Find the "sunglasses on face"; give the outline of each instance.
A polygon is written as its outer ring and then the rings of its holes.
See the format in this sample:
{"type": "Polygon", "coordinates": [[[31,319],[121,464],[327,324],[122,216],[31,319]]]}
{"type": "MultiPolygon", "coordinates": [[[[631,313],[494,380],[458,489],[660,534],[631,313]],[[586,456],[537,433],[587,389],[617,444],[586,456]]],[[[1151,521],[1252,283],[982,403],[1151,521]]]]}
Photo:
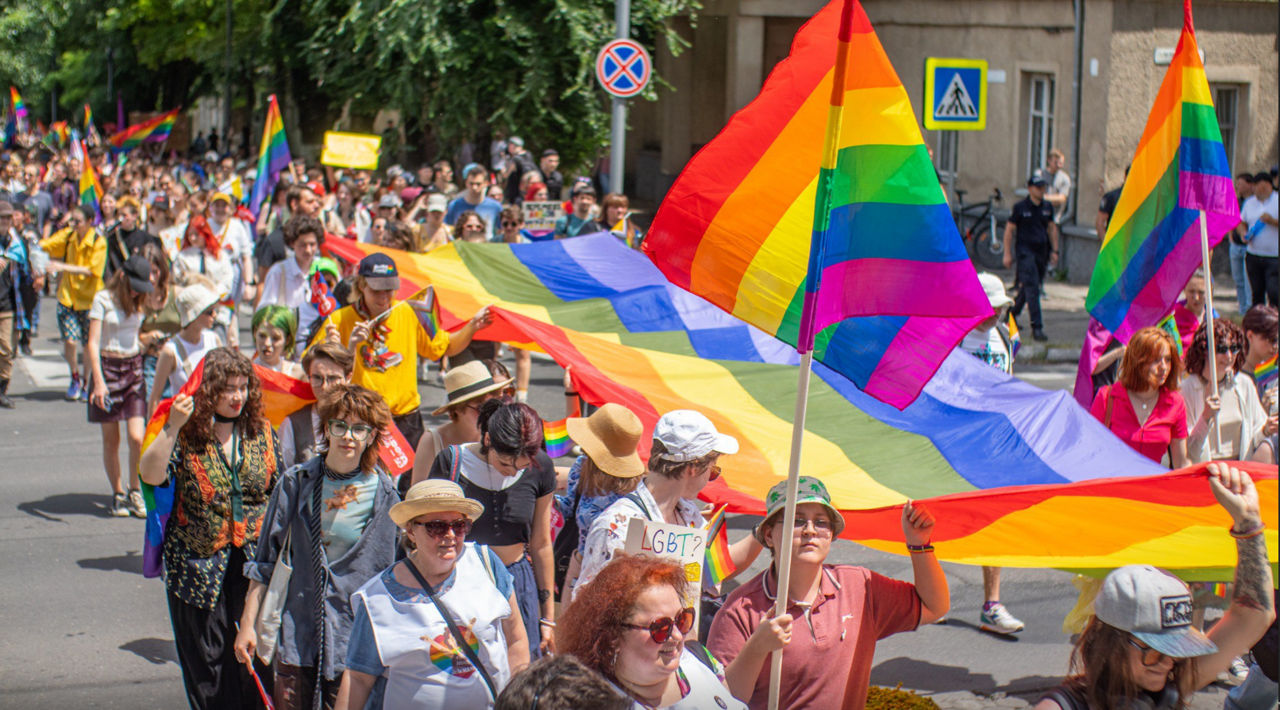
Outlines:
{"type": "Polygon", "coordinates": [[[1139,642],[1131,636],[1126,639],[1128,644],[1140,651],[1141,655],[1141,661],[1144,666],[1153,666],[1158,664],[1167,656],[1159,651],[1139,642]]]}
{"type": "Polygon", "coordinates": [[[1216,354],[1236,354],[1240,352],[1241,348],[1238,344],[1229,344],[1231,345],[1218,344],[1215,348],[1216,354]]]}
{"type": "Polygon", "coordinates": [[[719,478],[722,472],[721,467],[717,464],[712,464],[708,469],[710,473],[708,481],[713,481],[719,478]]]}
{"type": "Polygon", "coordinates": [[[349,433],[354,440],[359,441],[366,441],[374,430],[372,426],[365,424],[358,424],[350,425],[345,421],[338,419],[330,419],[328,423],[329,435],[335,438],[341,438],[345,436],[349,433]]]}
{"type": "Polygon", "coordinates": [[[693,607],[687,607],[679,612],[676,618],[664,617],[656,619],[647,625],[642,625],[622,623],[621,626],[631,629],[648,631],[651,639],[658,644],[664,643],[671,635],[673,628],[679,630],[682,635],[688,633],[693,624],[695,613],[693,607]]]}
{"type": "Polygon", "coordinates": [[[518,226],[518,223],[509,221],[502,221],[501,226],[505,228],[514,227],[518,226]]]}
{"type": "Polygon", "coordinates": [[[413,525],[421,527],[429,536],[436,538],[443,538],[450,530],[457,538],[464,538],[469,532],[471,528],[471,522],[468,518],[449,521],[440,520],[422,521],[414,521],[413,525]]]}

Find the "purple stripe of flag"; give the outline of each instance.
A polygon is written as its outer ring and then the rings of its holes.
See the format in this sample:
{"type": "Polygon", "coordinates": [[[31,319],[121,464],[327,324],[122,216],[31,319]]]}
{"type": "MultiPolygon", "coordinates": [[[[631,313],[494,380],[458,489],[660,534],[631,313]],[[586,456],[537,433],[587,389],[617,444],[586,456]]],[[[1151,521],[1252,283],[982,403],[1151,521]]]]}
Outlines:
{"type": "Polygon", "coordinates": [[[920,391],[918,383],[930,381],[938,366],[959,343],[970,330],[983,320],[984,316],[972,316],[965,318],[946,318],[917,316],[909,318],[882,355],[863,390],[868,394],[900,409],[910,404],[920,391]]]}
{"type": "MultiPolygon", "coordinates": [[[[1184,171],[1179,174],[1179,205],[1193,209],[1202,209],[1210,213],[1235,214],[1237,207],[1233,180],[1230,176],[1214,175],[1184,171]]],[[[1210,227],[1214,224],[1211,218],[1210,227]]],[[[1210,233],[1215,233],[1211,227],[1210,233]]]]}
{"type": "Polygon", "coordinates": [[[816,328],[820,330],[846,317],[866,315],[911,315],[924,312],[934,316],[969,317],[976,312],[991,311],[989,303],[977,280],[973,278],[973,268],[971,262],[927,262],[880,258],[861,258],[832,264],[824,270],[821,282],[842,284],[840,289],[824,289],[818,293],[815,305],[816,328]],[[919,286],[915,288],[904,288],[904,284],[919,286]]]}

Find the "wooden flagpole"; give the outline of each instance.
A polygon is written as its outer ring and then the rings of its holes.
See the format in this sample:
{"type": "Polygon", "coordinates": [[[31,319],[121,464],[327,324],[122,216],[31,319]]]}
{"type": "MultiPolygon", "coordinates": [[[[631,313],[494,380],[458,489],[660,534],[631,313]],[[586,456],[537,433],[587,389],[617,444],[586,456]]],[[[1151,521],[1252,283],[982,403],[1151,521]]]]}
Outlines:
{"type": "MultiPolygon", "coordinates": [[[[1206,360],[1210,373],[1210,396],[1215,399],[1219,399],[1218,375],[1216,363],[1216,348],[1214,328],[1213,281],[1211,270],[1211,259],[1208,240],[1206,211],[1202,209],[1199,213],[1202,259],[1206,288],[1205,312],[1202,316],[1207,338],[1206,360]]],[[[1210,423],[1214,433],[1217,450],[1221,450],[1221,434],[1216,411],[1210,423]]]]}

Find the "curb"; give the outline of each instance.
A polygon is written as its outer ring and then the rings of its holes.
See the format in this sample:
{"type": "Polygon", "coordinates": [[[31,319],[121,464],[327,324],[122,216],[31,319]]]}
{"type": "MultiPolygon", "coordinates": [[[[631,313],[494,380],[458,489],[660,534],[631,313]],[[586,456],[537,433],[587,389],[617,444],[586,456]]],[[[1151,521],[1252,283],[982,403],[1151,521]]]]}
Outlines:
{"type": "Polygon", "coordinates": [[[1043,364],[1074,364],[1079,362],[1081,345],[1052,344],[1028,343],[1023,342],[1019,347],[1017,361],[1024,363],[1031,362],[1043,364]]]}

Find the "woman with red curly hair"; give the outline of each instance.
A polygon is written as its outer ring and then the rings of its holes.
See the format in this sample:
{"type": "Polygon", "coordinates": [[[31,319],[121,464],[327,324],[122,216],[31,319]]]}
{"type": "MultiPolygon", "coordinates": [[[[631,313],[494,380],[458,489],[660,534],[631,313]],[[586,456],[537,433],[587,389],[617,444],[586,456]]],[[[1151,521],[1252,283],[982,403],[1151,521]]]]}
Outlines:
{"type": "Polygon", "coordinates": [[[577,589],[575,599],[562,616],[558,637],[559,651],[575,656],[617,686],[622,694],[634,699],[636,708],[684,710],[711,708],[745,710],[746,706],[731,695],[724,685],[724,668],[702,645],[685,637],[693,627],[698,589],[691,589],[681,566],[668,560],[622,555],[603,567],[590,582],[577,589]]]}
{"type": "Polygon", "coordinates": [[[1160,328],[1148,327],[1137,331],[1131,338],[1126,350],[1118,382],[1099,389],[1091,407],[1091,413],[1122,440],[1129,444],[1134,450],[1159,463],[1167,452],[1172,469],[1188,465],[1187,448],[1188,427],[1185,401],[1179,391],[1181,376],[1181,361],[1178,357],[1176,344],[1171,335],[1160,328]]]}
{"type": "Polygon", "coordinates": [[[1267,416],[1251,378],[1243,373],[1245,337],[1243,330],[1230,320],[1219,318],[1213,321],[1215,352],[1209,355],[1206,329],[1202,326],[1195,334],[1185,357],[1188,375],[1181,385],[1181,392],[1186,403],[1189,430],[1188,451],[1190,460],[1196,463],[1213,460],[1249,460],[1260,447],[1266,447],[1259,460],[1270,463],[1272,455],[1269,437],[1276,432],[1276,416],[1267,416]],[[1218,379],[1217,396],[1213,395],[1210,379],[1215,373],[1218,379]],[[1210,369],[1209,357],[1213,357],[1214,373],[1210,369]]]}
{"type": "MultiPolygon", "coordinates": [[[[279,447],[273,428],[263,414],[261,386],[248,358],[232,348],[218,348],[205,355],[201,383],[193,396],[176,395],[166,424],[141,458],[140,479],[152,486],[171,485],[174,489],[174,509],[165,529],[162,551],[170,615],[188,699],[192,708],[260,708],[262,704],[253,678],[234,654],[235,623],[241,616],[249,581],[242,571],[246,562],[253,560],[267,504],[279,472],[279,447]]],[[[269,674],[268,667],[254,663],[259,674],[269,674]]]]}

